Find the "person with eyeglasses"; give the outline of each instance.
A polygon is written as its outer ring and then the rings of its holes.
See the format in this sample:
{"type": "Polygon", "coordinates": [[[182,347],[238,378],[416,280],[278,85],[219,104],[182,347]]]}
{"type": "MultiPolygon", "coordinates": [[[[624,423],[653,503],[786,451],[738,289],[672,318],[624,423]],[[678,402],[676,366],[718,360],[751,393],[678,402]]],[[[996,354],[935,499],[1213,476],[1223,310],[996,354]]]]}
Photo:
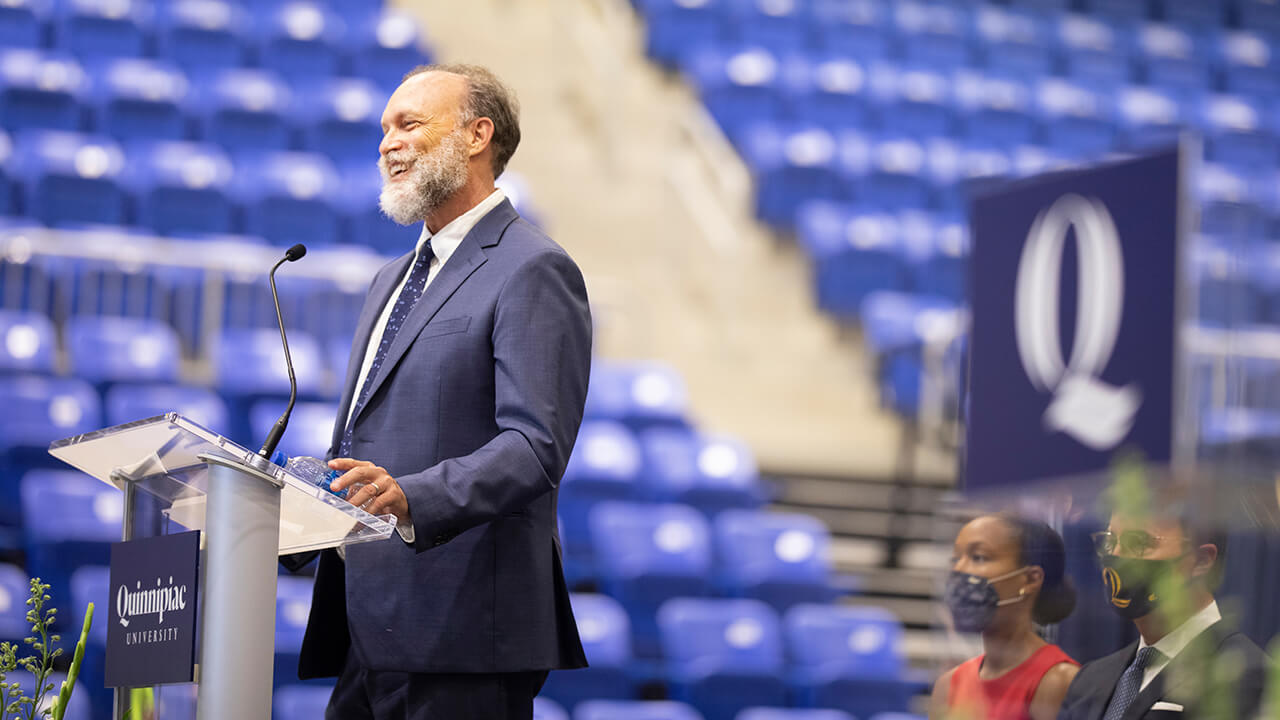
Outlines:
{"type": "Polygon", "coordinates": [[[944,598],[954,627],[961,632],[981,633],[984,652],[942,675],[933,688],[929,712],[929,720],[1050,720],[1055,717],[1079,665],[1056,645],[1047,643],[1035,628],[1060,622],[1074,610],[1076,594],[1071,579],[1064,574],[1065,556],[1062,538],[1044,523],[1006,514],[980,516],[963,526],[955,541],[952,569],[947,581],[944,598]]]}
{"type": "Polygon", "coordinates": [[[1119,651],[1085,664],[1069,687],[1058,720],[1155,720],[1159,718],[1242,720],[1257,718],[1270,660],[1256,644],[1224,620],[1213,593],[1221,579],[1227,545],[1225,534],[1202,528],[1185,519],[1187,511],[1178,508],[1141,515],[1115,512],[1107,530],[1093,534],[1111,609],[1135,623],[1140,638],[1119,651]]]}

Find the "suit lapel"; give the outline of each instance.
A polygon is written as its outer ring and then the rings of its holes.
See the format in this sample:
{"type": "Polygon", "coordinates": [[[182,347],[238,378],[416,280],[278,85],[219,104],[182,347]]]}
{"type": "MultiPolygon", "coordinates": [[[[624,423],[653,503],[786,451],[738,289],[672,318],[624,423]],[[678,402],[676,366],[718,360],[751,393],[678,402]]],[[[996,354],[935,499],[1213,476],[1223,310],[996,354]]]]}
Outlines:
{"type": "MultiPolygon", "coordinates": [[[[430,283],[410,312],[388,350],[387,355],[364,398],[370,398],[376,393],[421,331],[466,279],[487,260],[483,248],[496,245],[506,227],[518,217],[509,201],[504,200],[474,226],[430,283]]],[[[362,403],[355,408],[353,419],[358,418],[365,407],[362,403]]]]}
{"type": "Polygon", "coordinates": [[[341,443],[341,439],[346,427],[351,403],[355,402],[355,384],[358,380],[374,324],[415,256],[415,252],[410,252],[390,264],[375,277],[361,311],[354,334],[339,408],[331,441],[331,449],[336,452],[341,443]]]}
{"type": "Polygon", "coordinates": [[[1182,695],[1194,697],[1201,695],[1204,687],[1188,692],[1185,688],[1186,683],[1178,683],[1179,679],[1190,679],[1192,684],[1208,682],[1204,661],[1217,654],[1213,651],[1219,646],[1224,636],[1219,633],[1219,622],[1202,631],[1175,657],[1167,664],[1145,689],[1140,692],[1121,720],[1139,720],[1159,700],[1168,699],[1182,690],[1182,695]]]}
{"type": "Polygon", "coordinates": [[[1099,667],[1097,673],[1098,677],[1110,679],[1108,684],[1098,687],[1089,704],[1084,715],[1085,720],[1101,720],[1109,703],[1121,676],[1136,655],[1138,643],[1136,640],[1123,650],[1112,654],[1097,661],[1099,667]]]}

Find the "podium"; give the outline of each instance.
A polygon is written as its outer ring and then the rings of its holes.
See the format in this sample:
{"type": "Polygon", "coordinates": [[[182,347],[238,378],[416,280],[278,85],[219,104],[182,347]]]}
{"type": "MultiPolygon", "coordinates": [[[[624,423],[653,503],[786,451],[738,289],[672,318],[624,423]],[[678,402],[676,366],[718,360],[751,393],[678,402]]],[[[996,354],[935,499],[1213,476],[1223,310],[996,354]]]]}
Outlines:
{"type": "MultiPolygon", "coordinates": [[[[185,530],[201,530],[199,598],[197,717],[201,720],[270,720],[271,710],[277,565],[279,555],[387,539],[395,530],[395,516],[375,516],[265,460],[253,452],[174,412],[60,440],[50,445],[49,454],[124,492],[123,541],[164,534],[164,526],[178,525],[185,530]]],[[[115,717],[121,716],[127,691],[117,687],[115,717]]],[[[105,607],[101,622],[109,621],[105,607]]]]}

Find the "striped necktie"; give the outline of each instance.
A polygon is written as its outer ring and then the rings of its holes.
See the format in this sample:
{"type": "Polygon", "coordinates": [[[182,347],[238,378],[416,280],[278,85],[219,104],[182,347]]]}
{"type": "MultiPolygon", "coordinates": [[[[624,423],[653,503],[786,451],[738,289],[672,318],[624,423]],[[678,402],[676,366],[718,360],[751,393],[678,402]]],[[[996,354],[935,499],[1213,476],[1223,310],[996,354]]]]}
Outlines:
{"type": "Polygon", "coordinates": [[[1113,694],[1112,699],[1102,720],[1120,720],[1130,706],[1140,693],[1144,672],[1148,664],[1158,657],[1160,652],[1153,647],[1148,646],[1139,650],[1135,658],[1122,675],[1113,694]]]}

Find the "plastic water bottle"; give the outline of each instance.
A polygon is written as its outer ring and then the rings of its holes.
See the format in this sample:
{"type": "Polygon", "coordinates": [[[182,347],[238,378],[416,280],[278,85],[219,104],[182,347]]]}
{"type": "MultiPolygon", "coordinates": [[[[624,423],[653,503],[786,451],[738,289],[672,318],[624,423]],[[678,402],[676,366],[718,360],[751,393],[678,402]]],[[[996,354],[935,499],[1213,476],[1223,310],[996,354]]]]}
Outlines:
{"type": "Polygon", "coordinates": [[[335,491],[331,489],[331,482],[341,475],[339,471],[330,469],[324,461],[310,456],[298,456],[288,459],[284,466],[290,473],[342,498],[347,498],[347,490],[335,491]]]}

